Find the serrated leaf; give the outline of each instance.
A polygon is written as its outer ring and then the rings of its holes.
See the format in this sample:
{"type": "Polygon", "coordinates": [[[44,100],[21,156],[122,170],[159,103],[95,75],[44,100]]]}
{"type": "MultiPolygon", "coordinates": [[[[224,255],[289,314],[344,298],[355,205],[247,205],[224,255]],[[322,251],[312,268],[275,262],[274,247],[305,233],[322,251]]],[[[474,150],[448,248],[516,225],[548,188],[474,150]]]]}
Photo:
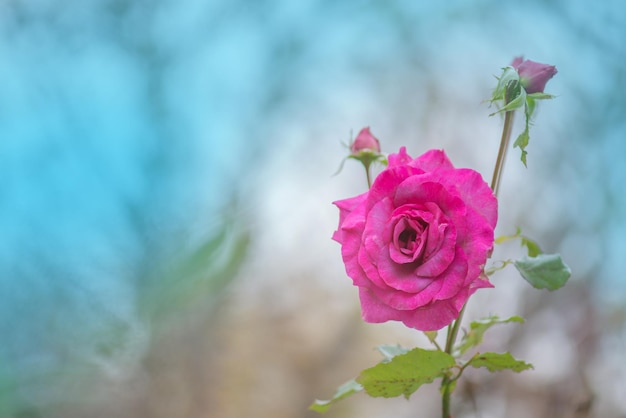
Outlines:
{"type": "Polygon", "coordinates": [[[400,355],[407,353],[410,350],[399,345],[380,345],[376,347],[379,352],[385,357],[384,362],[387,362],[393,359],[395,356],[400,355]]]}
{"type": "Polygon", "coordinates": [[[527,152],[525,149],[529,142],[529,133],[528,126],[526,126],[525,130],[519,135],[513,145],[521,149],[521,155],[520,159],[527,168],[527,152]]]}
{"type": "Polygon", "coordinates": [[[363,387],[353,379],[341,385],[336,391],[333,397],[329,400],[316,400],[309,406],[309,410],[321,413],[325,412],[336,402],[362,390],[363,390],[363,387]]]}
{"type": "Polygon", "coordinates": [[[514,143],[514,147],[519,147],[521,151],[521,160],[527,168],[527,155],[526,148],[529,142],[529,128],[531,123],[532,115],[535,109],[536,105],[536,99],[541,98],[537,96],[529,96],[525,96],[524,110],[525,122],[525,126],[524,130],[518,137],[514,143]]]}
{"type": "Polygon", "coordinates": [[[510,370],[518,372],[534,368],[531,364],[515,359],[509,352],[501,353],[488,352],[486,353],[482,353],[474,357],[470,360],[469,365],[475,368],[485,367],[492,372],[504,370],[510,370]]]}
{"type": "Polygon", "coordinates": [[[380,364],[362,371],[356,381],[362,385],[367,394],[373,397],[383,397],[387,398],[403,395],[407,398],[422,385],[431,382],[435,379],[443,376],[445,371],[455,365],[455,360],[450,354],[440,351],[427,350],[416,348],[404,354],[396,356],[389,362],[380,364]]]}
{"type": "Polygon", "coordinates": [[[454,351],[461,355],[469,349],[478,345],[482,342],[483,338],[485,332],[494,325],[514,322],[523,323],[524,319],[518,316],[514,316],[504,320],[500,319],[496,316],[492,316],[481,320],[470,323],[470,328],[454,351]]]}
{"type": "Polygon", "coordinates": [[[571,270],[562,260],[560,254],[540,254],[535,257],[523,257],[519,260],[514,261],[515,266],[525,280],[529,282],[534,288],[541,289],[555,290],[563,286],[567,281],[571,275],[571,270]]]}

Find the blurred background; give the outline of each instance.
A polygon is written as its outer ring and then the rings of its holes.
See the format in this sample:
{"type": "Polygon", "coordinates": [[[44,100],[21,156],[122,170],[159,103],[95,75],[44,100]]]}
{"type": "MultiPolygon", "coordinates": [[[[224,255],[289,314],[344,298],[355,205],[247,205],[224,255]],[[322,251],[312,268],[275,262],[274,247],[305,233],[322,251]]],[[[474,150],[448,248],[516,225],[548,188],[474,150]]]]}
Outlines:
{"type": "MultiPolygon", "coordinates": [[[[378,344],[428,345],[418,333],[393,323],[371,325],[361,322],[357,292],[344,272],[338,244],[329,239],[339,220],[333,201],[366,191],[362,169],[352,160],[334,177],[347,151],[344,144],[363,127],[369,125],[387,153],[404,145],[414,157],[432,147],[444,148],[456,166],[474,168],[490,179],[503,121],[486,104],[501,68],[518,55],[557,66],[559,72],[545,89],[559,98],[540,103],[531,132],[527,170],[519,161],[519,149],[511,150],[502,182],[498,234],[512,234],[517,226],[549,252],[560,252],[573,271],[569,284],[557,293],[533,290],[511,268],[494,276],[495,289],[481,291],[469,302],[467,321],[491,314],[525,316],[527,324],[501,326],[485,336],[486,349],[507,351],[536,365],[524,374],[471,372],[452,397],[454,417],[626,417],[626,281],[623,266],[626,250],[626,7],[622,1],[546,0],[511,2],[490,0],[433,2],[333,1],[67,0],[4,0],[0,8],[0,417],[211,417],[316,417],[306,409],[314,399],[329,399],[337,386],[381,360],[374,348],[378,344]]],[[[409,399],[371,399],[360,393],[332,407],[326,417],[440,416],[437,387],[421,389],[409,399]]],[[[493,260],[521,255],[516,242],[497,248],[493,260]]]]}

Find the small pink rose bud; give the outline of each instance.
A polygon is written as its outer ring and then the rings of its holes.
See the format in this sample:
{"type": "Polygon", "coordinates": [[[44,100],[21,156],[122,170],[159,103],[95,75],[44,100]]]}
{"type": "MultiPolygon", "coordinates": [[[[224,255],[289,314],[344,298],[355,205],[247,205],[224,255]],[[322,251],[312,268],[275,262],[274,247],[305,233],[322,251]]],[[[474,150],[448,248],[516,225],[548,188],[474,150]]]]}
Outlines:
{"type": "Polygon", "coordinates": [[[364,127],[359,133],[354,141],[350,146],[351,153],[355,155],[363,151],[370,151],[376,153],[380,153],[381,149],[380,147],[379,140],[371,134],[369,127],[364,127]]]}
{"type": "Polygon", "coordinates": [[[551,65],[543,64],[529,60],[524,60],[523,57],[516,57],[511,64],[517,71],[520,78],[520,82],[528,94],[537,93],[543,93],[546,84],[557,72],[556,67],[551,65]]]}

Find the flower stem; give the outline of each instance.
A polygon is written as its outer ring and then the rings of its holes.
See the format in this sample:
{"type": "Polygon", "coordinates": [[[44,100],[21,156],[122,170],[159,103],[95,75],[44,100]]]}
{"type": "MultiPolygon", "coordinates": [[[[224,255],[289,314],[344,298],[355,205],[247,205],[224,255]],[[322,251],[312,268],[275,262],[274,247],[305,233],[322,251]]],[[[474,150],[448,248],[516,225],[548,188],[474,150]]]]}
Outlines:
{"type": "MultiPolygon", "coordinates": [[[[459,314],[458,318],[448,328],[447,339],[446,341],[445,352],[452,355],[454,347],[466,305],[464,305],[459,314]]],[[[442,391],[442,418],[450,418],[450,403],[451,387],[452,380],[447,376],[443,378],[441,387],[442,391]]]]}
{"type": "Polygon", "coordinates": [[[510,140],[513,122],[514,111],[506,111],[505,116],[503,130],[499,149],[492,179],[491,187],[496,197],[497,197],[503,168],[508,148],[508,145],[510,140]]]}
{"type": "Polygon", "coordinates": [[[443,377],[442,388],[443,391],[442,396],[442,418],[451,418],[450,411],[450,386],[451,380],[447,377],[443,377]]]}
{"type": "MultiPolygon", "coordinates": [[[[506,111],[505,116],[503,130],[499,149],[494,170],[491,187],[495,196],[497,197],[503,168],[511,135],[513,121],[514,111],[506,111]]],[[[445,352],[452,355],[453,350],[465,310],[467,305],[464,305],[457,318],[452,325],[448,326],[448,332],[445,349],[445,352]]],[[[454,381],[447,376],[442,379],[442,418],[450,418],[450,405],[451,385],[454,381]]]]}
{"type": "Polygon", "coordinates": [[[371,187],[371,179],[370,168],[370,164],[368,163],[366,164],[364,163],[366,174],[367,183],[368,185],[368,189],[372,188],[371,187]]]}

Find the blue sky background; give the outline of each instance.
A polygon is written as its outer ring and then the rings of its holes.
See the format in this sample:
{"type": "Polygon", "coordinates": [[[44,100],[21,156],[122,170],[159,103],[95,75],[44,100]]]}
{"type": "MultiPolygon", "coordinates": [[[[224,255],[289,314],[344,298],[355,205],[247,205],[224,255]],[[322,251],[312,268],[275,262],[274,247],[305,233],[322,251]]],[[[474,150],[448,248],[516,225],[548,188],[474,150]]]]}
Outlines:
{"type": "Polygon", "coordinates": [[[623,268],[626,228],[626,95],[626,9],[622,2],[553,1],[503,2],[492,0],[436,2],[225,1],[17,0],[0,4],[0,333],[0,383],[4,382],[3,409],[13,411],[23,404],[38,406],[59,401],[73,378],[55,388],[41,382],[70,366],[85,374],[130,375],[138,371],[156,325],[146,304],[178,262],[228,225],[236,231],[255,231],[249,256],[271,258],[272,253],[257,243],[281,239],[274,252],[283,256],[265,264],[287,263],[284,257],[311,225],[296,214],[329,210],[320,234],[328,237],[336,220],[328,201],[356,192],[362,178],[349,166],[339,178],[329,179],[343,156],[339,143],[368,124],[389,153],[406,144],[413,155],[432,147],[444,147],[454,161],[490,175],[496,146],[484,138],[498,138],[499,119],[486,117],[490,110],[481,101],[488,97],[495,75],[517,55],[557,65],[559,72],[547,89],[559,98],[542,104],[531,137],[528,171],[516,164],[517,150],[510,152],[502,200],[511,204],[501,212],[500,225],[521,225],[571,262],[577,280],[592,282],[599,301],[619,305],[626,296],[623,268]],[[301,212],[283,204],[291,189],[301,192],[301,212]],[[269,221],[280,216],[284,230],[269,221]]]}

